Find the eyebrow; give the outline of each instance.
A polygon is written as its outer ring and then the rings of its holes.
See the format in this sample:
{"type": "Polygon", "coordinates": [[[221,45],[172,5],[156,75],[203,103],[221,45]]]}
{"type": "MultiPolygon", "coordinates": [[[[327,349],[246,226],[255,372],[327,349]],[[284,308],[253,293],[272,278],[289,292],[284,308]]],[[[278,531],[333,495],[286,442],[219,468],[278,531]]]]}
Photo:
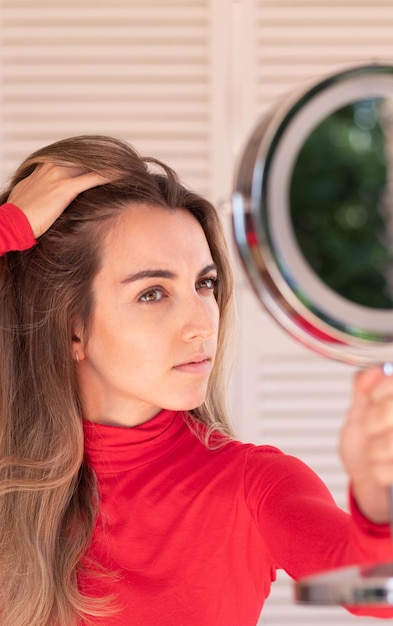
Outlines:
{"type": "MultiPolygon", "coordinates": [[[[147,269],[138,272],[134,274],[128,275],[125,279],[121,281],[121,284],[127,284],[131,283],[148,278],[161,278],[174,280],[178,277],[175,273],[168,270],[160,269],[147,269]]],[[[197,279],[212,271],[217,271],[217,265],[213,263],[203,268],[198,274],[197,279]]]]}

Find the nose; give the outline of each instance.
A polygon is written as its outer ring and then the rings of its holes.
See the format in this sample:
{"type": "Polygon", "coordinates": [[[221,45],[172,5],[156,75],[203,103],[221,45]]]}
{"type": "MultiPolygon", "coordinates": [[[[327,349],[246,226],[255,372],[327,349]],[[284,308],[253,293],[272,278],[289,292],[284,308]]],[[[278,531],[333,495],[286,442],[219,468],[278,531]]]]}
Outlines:
{"type": "Polygon", "coordinates": [[[198,339],[206,340],[218,333],[219,317],[219,312],[217,303],[213,296],[205,297],[201,296],[196,293],[194,297],[189,299],[185,308],[183,315],[183,325],[182,327],[184,340],[191,341],[198,339]]]}

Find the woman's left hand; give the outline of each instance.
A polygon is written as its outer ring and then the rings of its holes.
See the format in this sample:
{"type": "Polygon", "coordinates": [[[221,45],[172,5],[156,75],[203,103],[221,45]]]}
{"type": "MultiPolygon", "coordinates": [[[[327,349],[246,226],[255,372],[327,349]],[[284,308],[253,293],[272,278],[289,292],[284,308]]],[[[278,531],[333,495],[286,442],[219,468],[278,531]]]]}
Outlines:
{"type": "Polygon", "coordinates": [[[366,517],[376,523],[386,523],[390,521],[390,488],[393,484],[393,377],[385,375],[380,367],[359,372],[355,377],[352,403],[349,409],[346,422],[341,432],[340,445],[340,454],[346,470],[351,481],[353,493],[359,508],[366,517]]]}

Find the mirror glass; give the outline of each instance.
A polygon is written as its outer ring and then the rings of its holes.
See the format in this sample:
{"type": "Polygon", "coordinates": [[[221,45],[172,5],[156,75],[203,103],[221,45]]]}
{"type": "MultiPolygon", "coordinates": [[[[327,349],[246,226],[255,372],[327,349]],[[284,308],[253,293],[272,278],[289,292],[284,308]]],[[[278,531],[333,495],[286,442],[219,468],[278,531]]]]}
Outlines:
{"type": "Polygon", "coordinates": [[[331,357],[358,365],[393,361],[393,67],[374,65],[351,68],[327,78],[288,98],[262,119],[252,133],[239,162],[233,193],[233,222],[235,239],[245,270],[258,297],[277,322],[294,337],[310,347],[331,357]]]}
{"type": "Polygon", "coordinates": [[[389,189],[389,172],[392,168],[389,162],[389,149],[385,143],[393,111],[389,111],[389,102],[380,98],[371,98],[354,102],[331,113],[313,130],[303,144],[295,163],[290,185],[289,196],[290,216],[298,245],[307,262],[324,283],[339,294],[355,303],[377,309],[393,309],[393,189],[389,189]]]}

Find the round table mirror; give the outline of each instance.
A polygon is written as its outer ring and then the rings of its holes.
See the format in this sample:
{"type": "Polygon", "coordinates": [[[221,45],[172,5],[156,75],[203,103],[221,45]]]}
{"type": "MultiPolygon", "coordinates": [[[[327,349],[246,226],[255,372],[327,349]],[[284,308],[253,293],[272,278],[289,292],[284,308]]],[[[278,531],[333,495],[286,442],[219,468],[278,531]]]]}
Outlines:
{"type": "MultiPolygon", "coordinates": [[[[352,68],[328,77],[288,98],[261,120],[252,133],[239,160],[232,199],[234,237],[245,271],[254,290],[266,309],[289,334],[307,346],[329,357],[358,366],[384,364],[388,373],[393,357],[393,66],[372,65],[352,68]]],[[[308,578],[296,584],[296,597],[299,602],[318,604],[339,604],[392,606],[393,602],[393,564],[364,569],[354,568],[308,578]]]]}
{"type": "Polygon", "coordinates": [[[352,69],[330,77],[286,102],[271,115],[263,119],[253,132],[241,157],[235,181],[232,203],[235,239],[247,274],[255,291],[269,312],[292,335],[307,345],[331,357],[358,365],[386,362],[393,359],[393,247],[393,67],[372,66],[352,69]]]}

